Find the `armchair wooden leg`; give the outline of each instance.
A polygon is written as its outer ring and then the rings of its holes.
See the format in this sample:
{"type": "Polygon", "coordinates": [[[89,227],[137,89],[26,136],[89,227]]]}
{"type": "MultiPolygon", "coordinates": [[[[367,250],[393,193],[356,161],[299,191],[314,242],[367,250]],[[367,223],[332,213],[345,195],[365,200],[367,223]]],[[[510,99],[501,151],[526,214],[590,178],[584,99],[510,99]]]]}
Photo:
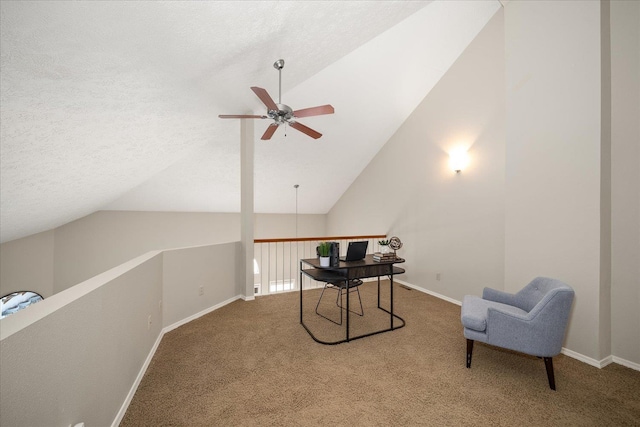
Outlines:
{"type": "Polygon", "coordinates": [[[555,383],[553,366],[551,357],[544,357],[544,360],[550,388],[555,391],[556,390],[555,383]]]}
{"type": "Polygon", "coordinates": [[[470,368],[471,364],[473,347],[474,343],[474,340],[467,339],[467,348],[466,363],[466,367],[469,368],[470,368]]]}

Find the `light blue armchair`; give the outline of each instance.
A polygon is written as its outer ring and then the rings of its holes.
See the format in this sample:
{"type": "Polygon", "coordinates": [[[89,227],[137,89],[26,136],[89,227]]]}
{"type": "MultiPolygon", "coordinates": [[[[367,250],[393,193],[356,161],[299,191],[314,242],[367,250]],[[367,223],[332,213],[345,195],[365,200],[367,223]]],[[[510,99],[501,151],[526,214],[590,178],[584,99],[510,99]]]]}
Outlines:
{"type": "Polygon", "coordinates": [[[482,298],[468,295],[464,297],[461,312],[461,320],[464,327],[464,335],[467,340],[467,353],[466,366],[470,369],[474,340],[539,357],[544,359],[550,388],[555,391],[555,383],[552,360],[561,351],[574,295],[573,288],[558,280],[541,277],[537,277],[515,295],[485,287],[482,298]]]}

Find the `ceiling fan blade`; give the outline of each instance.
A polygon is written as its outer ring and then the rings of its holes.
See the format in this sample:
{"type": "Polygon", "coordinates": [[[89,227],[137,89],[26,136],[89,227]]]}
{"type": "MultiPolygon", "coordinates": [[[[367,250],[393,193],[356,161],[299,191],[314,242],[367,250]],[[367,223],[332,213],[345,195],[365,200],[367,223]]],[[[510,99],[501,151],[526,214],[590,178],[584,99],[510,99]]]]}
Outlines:
{"type": "Polygon", "coordinates": [[[279,110],[276,104],[265,89],[258,87],[251,87],[251,88],[254,92],[266,106],[267,106],[268,110],[279,110]]]}
{"type": "Polygon", "coordinates": [[[303,109],[294,111],[294,116],[299,118],[304,117],[314,116],[328,114],[334,114],[334,107],[328,104],[326,105],[308,108],[303,109]]]}
{"type": "Polygon", "coordinates": [[[261,138],[261,140],[267,140],[271,139],[271,138],[277,129],[278,127],[278,125],[274,123],[268,126],[268,127],[261,138]]]}
{"type": "Polygon", "coordinates": [[[266,116],[258,115],[220,115],[217,117],[225,119],[238,118],[258,118],[262,119],[267,118],[266,116]]]}
{"type": "Polygon", "coordinates": [[[289,122],[290,126],[295,129],[303,133],[304,133],[313,138],[316,139],[320,138],[323,135],[318,132],[298,122],[289,122]]]}

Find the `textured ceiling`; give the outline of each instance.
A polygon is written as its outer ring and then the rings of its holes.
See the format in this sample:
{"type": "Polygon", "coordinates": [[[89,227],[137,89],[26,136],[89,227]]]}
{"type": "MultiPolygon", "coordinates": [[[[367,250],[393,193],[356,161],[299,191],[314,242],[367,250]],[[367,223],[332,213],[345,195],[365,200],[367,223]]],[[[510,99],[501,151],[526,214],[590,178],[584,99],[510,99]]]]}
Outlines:
{"type": "Polygon", "coordinates": [[[240,122],[217,119],[217,114],[263,114],[265,109],[249,87],[263,86],[277,101],[279,73],[271,66],[276,59],[284,58],[282,102],[296,109],[331,103],[336,114],[300,120],[325,135],[316,141],[292,129],[279,129],[271,141],[259,141],[268,121],[255,120],[255,208],[257,212],[292,212],[295,208],[294,184],[299,184],[299,212],[326,213],[501,5],[496,1],[357,1],[74,2],[1,2],[0,141],[0,238],[2,242],[50,229],[102,209],[234,212],[240,209],[239,147],[240,122]]]}

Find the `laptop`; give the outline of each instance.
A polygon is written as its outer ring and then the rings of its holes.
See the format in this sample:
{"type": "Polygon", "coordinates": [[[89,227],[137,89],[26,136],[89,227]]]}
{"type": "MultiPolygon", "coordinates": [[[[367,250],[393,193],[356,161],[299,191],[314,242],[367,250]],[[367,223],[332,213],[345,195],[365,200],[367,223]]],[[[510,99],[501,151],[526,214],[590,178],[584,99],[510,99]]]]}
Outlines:
{"type": "Polygon", "coordinates": [[[340,257],[340,261],[345,261],[347,262],[352,261],[356,261],[364,259],[367,249],[368,241],[359,241],[357,242],[350,242],[348,247],[346,257],[340,257]]]}

